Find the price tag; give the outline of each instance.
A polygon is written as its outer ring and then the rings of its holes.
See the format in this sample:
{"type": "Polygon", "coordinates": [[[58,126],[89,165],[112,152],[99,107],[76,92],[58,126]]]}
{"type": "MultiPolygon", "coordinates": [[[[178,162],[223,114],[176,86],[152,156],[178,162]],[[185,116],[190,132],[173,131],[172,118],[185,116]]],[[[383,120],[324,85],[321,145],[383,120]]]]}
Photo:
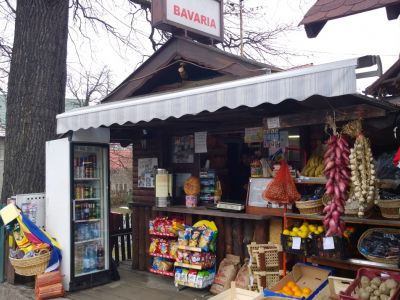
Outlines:
{"type": "Polygon", "coordinates": [[[335,246],[333,237],[324,237],[323,240],[323,249],[326,250],[331,250],[335,249],[335,246]]]}
{"type": "Polygon", "coordinates": [[[292,240],[292,249],[296,250],[300,250],[301,246],[301,238],[299,237],[293,237],[292,240]]]}

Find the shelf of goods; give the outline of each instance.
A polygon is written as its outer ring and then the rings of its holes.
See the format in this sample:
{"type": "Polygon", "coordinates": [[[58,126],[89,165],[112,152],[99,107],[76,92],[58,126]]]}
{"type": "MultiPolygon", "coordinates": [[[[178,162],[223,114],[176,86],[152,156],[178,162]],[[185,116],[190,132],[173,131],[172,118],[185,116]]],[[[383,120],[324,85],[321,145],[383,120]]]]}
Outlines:
{"type": "MultiPolygon", "coordinates": [[[[170,239],[172,240],[177,238],[177,234],[165,232],[149,231],[149,235],[153,236],[153,237],[157,238],[157,237],[170,239]]],[[[149,252],[148,254],[154,258],[160,258],[165,259],[169,261],[175,261],[175,257],[169,254],[166,254],[154,252],[149,252]]],[[[174,277],[174,272],[173,270],[169,271],[155,269],[154,267],[150,267],[149,271],[155,274],[156,274],[169,277],[174,277]]]]}
{"type": "Polygon", "coordinates": [[[172,271],[168,271],[156,270],[152,268],[150,268],[149,271],[156,274],[170,277],[174,277],[174,272],[172,271]]]}
{"type": "MultiPolygon", "coordinates": [[[[387,270],[391,270],[400,271],[399,265],[394,264],[390,264],[371,261],[366,259],[356,258],[352,258],[342,259],[326,257],[312,256],[308,256],[304,259],[309,263],[324,265],[341,269],[345,269],[349,270],[356,271],[361,267],[375,268],[387,270]]],[[[354,217],[343,216],[343,219],[346,224],[355,224],[370,225],[384,227],[400,227],[400,223],[398,220],[378,219],[374,219],[354,217]]],[[[308,221],[317,221],[322,222],[324,217],[323,215],[305,215],[294,213],[285,213],[284,216],[285,220],[292,219],[308,221]]]]}
{"type": "Polygon", "coordinates": [[[200,265],[189,264],[178,262],[176,262],[174,263],[175,267],[180,267],[189,269],[202,270],[202,266],[200,265]]]}

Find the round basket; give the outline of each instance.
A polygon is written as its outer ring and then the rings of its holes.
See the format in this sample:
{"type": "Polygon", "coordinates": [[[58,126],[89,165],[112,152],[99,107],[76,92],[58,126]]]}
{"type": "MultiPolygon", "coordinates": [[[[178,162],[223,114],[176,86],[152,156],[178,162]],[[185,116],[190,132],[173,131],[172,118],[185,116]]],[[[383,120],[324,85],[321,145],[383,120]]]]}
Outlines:
{"type": "Polygon", "coordinates": [[[377,204],[379,206],[381,213],[384,218],[396,219],[400,219],[400,199],[394,199],[392,200],[379,200],[377,204]]]}
{"type": "Polygon", "coordinates": [[[322,199],[318,199],[316,200],[298,201],[294,202],[296,203],[296,206],[299,210],[301,215],[302,214],[313,214],[311,215],[317,214],[321,214],[323,211],[323,206],[322,199]]]}
{"type": "Polygon", "coordinates": [[[399,259],[397,255],[393,257],[384,257],[386,258],[369,255],[364,254],[361,250],[362,250],[362,241],[375,231],[376,231],[389,234],[400,234],[400,229],[388,228],[371,228],[367,230],[360,236],[360,237],[358,241],[357,248],[360,254],[364,256],[367,259],[374,262],[389,264],[397,264],[399,259]]]}
{"type": "Polygon", "coordinates": [[[10,263],[14,268],[16,273],[20,275],[27,276],[32,276],[42,274],[46,269],[51,256],[51,252],[47,250],[45,251],[41,251],[45,253],[29,258],[18,259],[9,257],[10,263]]]}

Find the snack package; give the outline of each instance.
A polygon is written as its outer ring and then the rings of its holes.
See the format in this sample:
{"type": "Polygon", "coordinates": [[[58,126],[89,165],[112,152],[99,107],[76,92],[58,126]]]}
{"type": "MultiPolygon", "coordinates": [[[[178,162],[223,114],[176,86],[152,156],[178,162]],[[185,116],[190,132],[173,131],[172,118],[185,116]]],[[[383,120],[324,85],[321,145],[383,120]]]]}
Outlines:
{"type": "Polygon", "coordinates": [[[188,245],[191,247],[197,247],[199,238],[200,238],[201,232],[201,231],[197,229],[193,229],[191,233],[191,235],[188,245]]]}
{"type": "Polygon", "coordinates": [[[173,269],[173,263],[171,261],[163,260],[159,263],[159,270],[164,271],[169,271],[173,269]]]}
{"type": "Polygon", "coordinates": [[[187,283],[189,271],[188,269],[182,269],[181,278],[181,280],[183,283],[187,283]]]}
{"type": "Polygon", "coordinates": [[[205,229],[204,231],[203,229],[201,236],[199,240],[198,247],[202,248],[203,251],[209,251],[210,246],[211,242],[214,238],[215,232],[209,229],[205,229]]]}
{"type": "Polygon", "coordinates": [[[178,242],[179,246],[188,246],[190,237],[191,237],[192,227],[188,227],[190,226],[186,227],[184,231],[179,231],[178,234],[178,242]]]}
{"type": "Polygon", "coordinates": [[[206,280],[207,276],[207,272],[205,271],[199,271],[196,278],[196,284],[195,284],[197,288],[203,288],[205,285],[206,280]]]}
{"type": "Polygon", "coordinates": [[[182,269],[180,268],[176,268],[175,271],[175,281],[180,281],[181,279],[182,269]]]}
{"type": "Polygon", "coordinates": [[[191,253],[187,251],[184,251],[183,253],[183,257],[182,262],[186,264],[190,264],[190,261],[191,253]]]}
{"type": "Polygon", "coordinates": [[[179,250],[176,251],[176,257],[175,255],[176,262],[183,263],[183,251],[179,250]]]}
{"type": "Polygon", "coordinates": [[[186,229],[185,228],[185,227],[182,221],[181,221],[174,219],[173,218],[172,225],[172,229],[174,234],[176,234],[178,231],[186,229]]]}
{"type": "Polygon", "coordinates": [[[169,246],[169,255],[173,256],[171,257],[176,257],[176,256],[178,249],[178,243],[174,241],[170,241],[169,246]]]}
{"type": "Polygon", "coordinates": [[[214,294],[218,294],[230,288],[231,281],[235,279],[238,269],[240,261],[240,257],[238,256],[228,254],[222,261],[219,266],[217,274],[215,276],[214,282],[211,287],[210,292],[214,294]]]}
{"type": "Polygon", "coordinates": [[[197,271],[195,270],[190,270],[188,276],[188,284],[196,285],[194,284],[196,284],[197,276],[197,271]]]}
{"type": "Polygon", "coordinates": [[[194,253],[190,256],[190,264],[197,265],[203,265],[204,259],[204,255],[201,255],[205,253],[200,253],[196,252],[194,253]]]}
{"type": "Polygon", "coordinates": [[[149,253],[157,253],[158,251],[158,249],[159,239],[152,239],[151,243],[149,247],[149,253]]]}
{"type": "Polygon", "coordinates": [[[158,246],[159,250],[159,253],[164,254],[168,254],[169,252],[169,245],[167,240],[161,239],[160,240],[158,246]]]}

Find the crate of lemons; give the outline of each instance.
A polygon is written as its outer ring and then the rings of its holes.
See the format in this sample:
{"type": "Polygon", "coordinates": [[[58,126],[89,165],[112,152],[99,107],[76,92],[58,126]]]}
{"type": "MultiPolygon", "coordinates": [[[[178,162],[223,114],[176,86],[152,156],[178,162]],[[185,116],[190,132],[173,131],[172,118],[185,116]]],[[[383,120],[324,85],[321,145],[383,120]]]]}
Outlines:
{"type": "Polygon", "coordinates": [[[312,239],[313,235],[322,235],[325,231],[323,226],[315,224],[308,224],[308,222],[304,222],[300,227],[293,226],[290,230],[286,229],[282,232],[281,239],[282,247],[285,252],[300,255],[308,256],[312,255],[312,239]],[[300,245],[300,249],[297,247],[293,247],[293,237],[301,238],[300,245]]]}
{"type": "Polygon", "coordinates": [[[288,281],[284,287],[280,290],[274,292],[277,293],[282,294],[286,296],[290,296],[298,298],[305,298],[309,297],[312,293],[313,292],[310,288],[306,287],[301,288],[293,281],[288,281]]]}

